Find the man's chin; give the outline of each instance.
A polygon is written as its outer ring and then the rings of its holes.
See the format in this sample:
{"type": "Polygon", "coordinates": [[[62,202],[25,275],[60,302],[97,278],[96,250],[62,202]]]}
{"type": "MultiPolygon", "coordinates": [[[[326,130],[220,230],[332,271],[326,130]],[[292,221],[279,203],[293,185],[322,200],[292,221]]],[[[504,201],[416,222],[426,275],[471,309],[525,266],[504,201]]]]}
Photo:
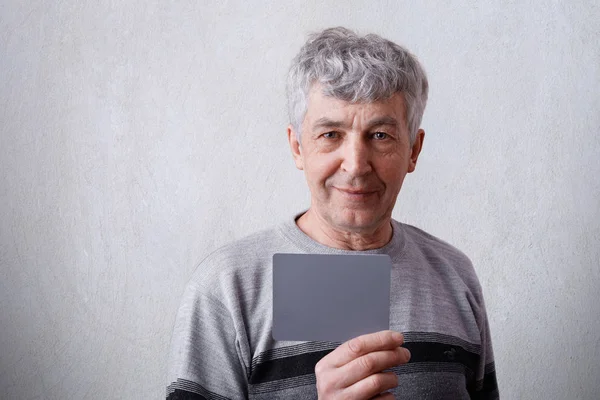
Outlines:
{"type": "Polygon", "coordinates": [[[335,225],[340,229],[350,232],[360,233],[367,232],[372,232],[381,227],[384,223],[388,222],[380,215],[376,215],[370,211],[359,211],[353,210],[351,211],[345,211],[337,215],[332,218],[335,225]]]}

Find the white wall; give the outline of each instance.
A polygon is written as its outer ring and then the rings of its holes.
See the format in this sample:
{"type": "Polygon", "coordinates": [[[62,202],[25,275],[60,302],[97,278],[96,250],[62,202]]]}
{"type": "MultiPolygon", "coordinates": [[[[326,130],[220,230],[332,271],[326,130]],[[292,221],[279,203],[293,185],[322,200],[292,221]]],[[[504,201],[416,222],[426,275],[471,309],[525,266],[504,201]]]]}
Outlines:
{"type": "Polygon", "coordinates": [[[0,6],[0,386],[5,399],[146,399],[163,397],[166,353],[180,294],[196,263],[219,245],[285,219],[306,206],[309,198],[302,174],[293,168],[285,136],[284,79],[288,64],[310,31],[339,25],[379,34],[406,45],[422,59],[431,82],[430,100],[423,123],[427,135],[418,170],[406,180],[394,216],[452,242],[472,257],[485,291],[494,342],[500,388],[505,399],[596,399],[600,390],[600,316],[598,302],[600,277],[600,8],[595,0],[569,2],[427,1],[305,1],[261,3],[134,0],[120,2],[4,0],[0,6]]]}

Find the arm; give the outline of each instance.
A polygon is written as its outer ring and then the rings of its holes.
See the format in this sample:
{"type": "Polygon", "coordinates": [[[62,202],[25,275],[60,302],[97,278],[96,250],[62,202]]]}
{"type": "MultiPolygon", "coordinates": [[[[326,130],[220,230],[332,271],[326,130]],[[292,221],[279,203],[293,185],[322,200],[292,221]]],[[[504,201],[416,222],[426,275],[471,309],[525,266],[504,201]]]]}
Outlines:
{"type": "Polygon", "coordinates": [[[490,331],[481,288],[479,288],[479,308],[476,317],[480,331],[481,339],[481,353],[479,366],[475,374],[475,381],[473,386],[469,388],[469,394],[472,399],[490,400],[495,400],[499,399],[499,395],[495,370],[494,358],[493,354],[490,331]]]}
{"type": "Polygon", "coordinates": [[[212,297],[202,288],[192,284],[188,284],[178,311],[172,337],[169,364],[167,395],[167,400],[184,399],[194,400],[215,399],[247,399],[247,376],[243,361],[239,355],[238,348],[239,343],[231,314],[225,305],[212,297]]]}

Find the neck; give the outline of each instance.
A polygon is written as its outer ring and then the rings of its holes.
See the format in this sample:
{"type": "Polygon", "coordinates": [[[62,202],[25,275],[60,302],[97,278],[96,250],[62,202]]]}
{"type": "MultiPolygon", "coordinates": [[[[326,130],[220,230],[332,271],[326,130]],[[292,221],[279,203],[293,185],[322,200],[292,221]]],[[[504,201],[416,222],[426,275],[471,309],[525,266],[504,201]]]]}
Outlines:
{"type": "Polygon", "coordinates": [[[334,226],[324,219],[311,209],[310,209],[296,221],[299,228],[308,236],[312,239],[326,246],[338,249],[346,250],[361,251],[380,248],[389,243],[392,237],[393,231],[391,223],[391,218],[389,218],[374,228],[357,231],[349,231],[334,226]]]}

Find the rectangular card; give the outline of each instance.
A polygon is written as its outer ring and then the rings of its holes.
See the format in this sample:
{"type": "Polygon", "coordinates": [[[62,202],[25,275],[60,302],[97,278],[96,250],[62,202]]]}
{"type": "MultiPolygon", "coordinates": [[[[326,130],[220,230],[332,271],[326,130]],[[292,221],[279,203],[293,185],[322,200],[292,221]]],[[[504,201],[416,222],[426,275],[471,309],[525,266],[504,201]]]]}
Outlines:
{"type": "Polygon", "coordinates": [[[273,255],[273,328],[272,335],[275,340],[296,341],[323,341],[342,342],[363,334],[389,329],[391,258],[386,255],[334,255],[312,254],[285,254],[279,253],[273,255]]]}

